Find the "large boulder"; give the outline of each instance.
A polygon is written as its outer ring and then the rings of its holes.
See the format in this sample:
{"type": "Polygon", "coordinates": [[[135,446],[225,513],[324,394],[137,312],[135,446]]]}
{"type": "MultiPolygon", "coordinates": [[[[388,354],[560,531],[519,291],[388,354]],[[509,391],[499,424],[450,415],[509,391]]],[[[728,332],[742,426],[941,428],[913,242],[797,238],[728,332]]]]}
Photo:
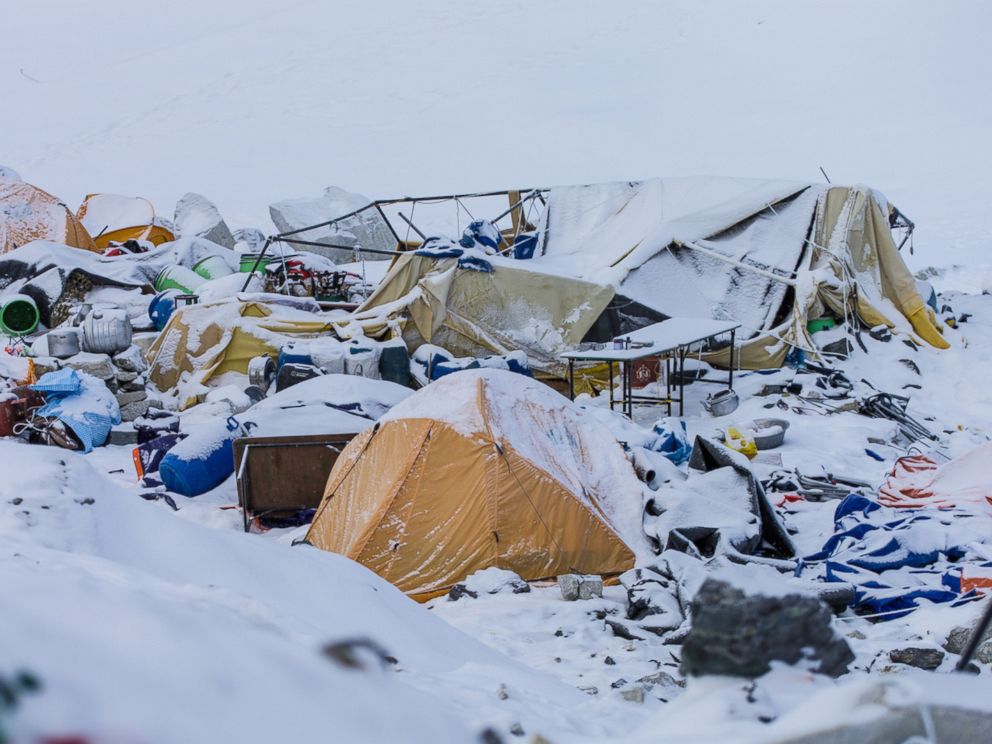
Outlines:
{"type": "MultiPolygon", "coordinates": [[[[340,263],[354,260],[353,247],[378,250],[396,250],[396,239],[389,226],[377,210],[368,209],[355,216],[347,218],[332,225],[305,231],[296,236],[301,240],[317,242],[339,247],[300,246],[301,249],[313,252],[340,263]]],[[[372,203],[367,197],[332,186],[326,188],[321,196],[314,198],[289,199],[270,205],[270,215],[273,222],[281,233],[299,230],[347,215],[372,203]]],[[[369,253],[367,259],[386,258],[369,253]]]]}
{"type": "Polygon", "coordinates": [[[235,239],[216,206],[208,199],[202,195],[190,192],[185,195],[176,203],[174,225],[177,237],[201,237],[219,245],[229,248],[234,248],[235,239]]]}
{"type": "Polygon", "coordinates": [[[792,664],[802,661],[812,670],[835,677],[845,673],[854,656],[845,640],[833,630],[830,609],[815,596],[796,593],[777,592],[771,587],[764,588],[765,593],[750,593],[726,580],[708,578],[691,602],[692,627],[683,645],[682,668],[684,673],[691,676],[720,675],[755,678],[769,671],[772,660],[792,664]]]}

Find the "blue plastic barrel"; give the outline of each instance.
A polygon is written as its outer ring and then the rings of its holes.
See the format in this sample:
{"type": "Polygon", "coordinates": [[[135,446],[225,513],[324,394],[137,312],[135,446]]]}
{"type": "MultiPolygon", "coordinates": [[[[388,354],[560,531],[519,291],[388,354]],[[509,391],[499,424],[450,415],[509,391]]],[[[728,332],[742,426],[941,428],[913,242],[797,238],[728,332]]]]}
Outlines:
{"type": "Polygon", "coordinates": [[[168,490],[189,497],[198,496],[218,486],[234,472],[233,451],[233,440],[242,434],[242,427],[232,418],[225,421],[217,421],[200,426],[167,453],[159,465],[159,475],[168,490]]]}
{"type": "Polygon", "coordinates": [[[290,343],[281,347],[277,359],[277,370],[280,370],[286,364],[295,364],[313,366],[314,362],[308,345],[290,343]]]}
{"type": "Polygon", "coordinates": [[[163,330],[175,309],[175,298],[182,293],[176,289],[167,289],[155,295],[148,307],[148,314],[158,332],[163,330]]]}

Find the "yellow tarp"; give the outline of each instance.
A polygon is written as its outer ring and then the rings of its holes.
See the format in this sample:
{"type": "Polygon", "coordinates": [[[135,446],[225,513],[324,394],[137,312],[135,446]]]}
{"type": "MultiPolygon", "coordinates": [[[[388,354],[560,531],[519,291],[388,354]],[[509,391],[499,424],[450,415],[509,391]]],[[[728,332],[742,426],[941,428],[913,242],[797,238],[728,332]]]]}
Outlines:
{"type": "Polygon", "coordinates": [[[330,324],[324,319],[305,312],[253,302],[236,301],[192,305],[176,310],[149,350],[150,378],[161,391],[169,391],[178,388],[180,410],[196,404],[206,391],[206,383],[227,372],[247,374],[248,364],[252,358],[265,354],[275,357],[283,345],[301,337],[315,337],[330,332],[330,324]]]}

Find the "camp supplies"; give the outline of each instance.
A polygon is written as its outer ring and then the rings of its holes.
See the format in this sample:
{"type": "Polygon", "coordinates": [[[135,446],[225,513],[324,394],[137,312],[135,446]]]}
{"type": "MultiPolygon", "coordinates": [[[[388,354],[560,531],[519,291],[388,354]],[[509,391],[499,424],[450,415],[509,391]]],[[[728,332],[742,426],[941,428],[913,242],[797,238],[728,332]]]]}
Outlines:
{"type": "Polygon", "coordinates": [[[278,392],[298,383],[321,375],[322,371],[316,367],[308,364],[286,363],[280,368],[276,377],[276,391],[278,392]]]}
{"type": "Polygon", "coordinates": [[[718,417],[728,415],[737,409],[739,402],[739,398],[736,392],[730,389],[725,389],[709,395],[703,402],[703,407],[713,416],[718,417]]]}
{"type": "Polygon", "coordinates": [[[758,449],[753,439],[748,436],[735,427],[729,427],[726,432],[724,442],[728,448],[741,453],[750,458],[754,457],[757,453],[758,449]]]}
{"type": "Polygon", "coordinates": [[[40,315],[35,301],[32,297],[22,294],[17,294],[6,300],[0,309],[0,331],[9,336],[24,336],[33,332],[37,327],[40,319],[40,315]]]}
{"type": "Polygon", "coordinates": [[[182,441],[172,447],[162,460],[159,469],[162,480],[168,490],[190,497],[198,496],[218,486],[233,473],[233,440],[245,433],[240,423],[232,417],[224,421],[214,421],[203,424],[182,441]]]}
{"type": "Polygon", "coordinates": [[[120,314],[106,315],[102,310],[92,310],[83,322],[82,327],[83,331],[82,342],[83,349],[88,352],[97,353],[115,354],[126,349],[131,345],[132,335],[132,328],[129,319],[120,314]]]}
{"type": "Polygon", "coordinates": [[[781,445],[784,441],[786,431],[789,427],[789,422],[783,419],[771,418],[754,419],[753,426],[754,435],[753,439],[758,450],[764,450],[773,449],[781,445]]]}
{"type": "Polygon", "coordinates": [[[80,352],[80,336],[78,331],[73,328],[61,328],[49,332],[47,336],[48,351],[48,355],[60,359],[65,359],[74,356],[80,352]]]}
{"type": "Polygon", "coordinates": [[[267,390],[276,374],[276,364],[270,356],[266,355],[259,355],[250,360],[248,366],[248,376],[249,384],[263,390],[267,390]]]}

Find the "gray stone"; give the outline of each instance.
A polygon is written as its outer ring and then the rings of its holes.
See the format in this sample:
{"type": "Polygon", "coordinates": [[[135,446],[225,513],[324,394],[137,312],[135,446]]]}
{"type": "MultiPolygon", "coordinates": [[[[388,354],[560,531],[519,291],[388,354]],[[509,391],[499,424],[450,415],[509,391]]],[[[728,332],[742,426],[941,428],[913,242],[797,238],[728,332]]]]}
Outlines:
{"type": "Polygon", "coordinates": [[[125,384],[133,382],[138,378],[138,374],[135,372],[130,372],[118,369],[115,375],[118,383],[125,384]]]}
{"type": "Polygon", "coordinates": [[[685,681],[676,679],[671,675],[663,671],[661,671],[645,676],[637,680],[638,683],[650,688],[655,686],[674,687],[685,687],[685,681]]]}
{"type": "Polygon", "coordinates": [[[188,237],[193,236],[200,237],[227,248],[233,248],[235,243],[234,237],[216,206],[208,199],[202,195],[190,192],[184,195],[176,205],[174,223],[178,237],[188,237]]]}
{"type": "Polygon", "coordinates": [[[567,601],[586,600],[595,597],[602,597],[603,589],[602,577],[596,576],[585,576],[577,574],[567,574],[556,577],[563,599],[567,601]]]}
{"type": "Polygon", "coordinates": [[[264,245],[266,238],[265,234],[260,230],[256,228],[237,228],[232,233],[236,245],[239,243],[244,244],[245,252],[256,253],[260,252],[264,245]]]}
{"type": "Polygon", "coordinates": [[[621,694],[622,698],[628,701],[640,704],[644,703],[645,695],[645,688],[639,684],[631,687],[621,690],[621,694]]]}
{"type": "Polygon", "coordinates": [[[115,428],[110,431],[108,443],[112,445],[132,445],[138,443],[138,435],[136,431],[132,429],[119,429],[115,428]]]}
{"type": "Polygon", "coordinates": [[[940,649],[924,647],[908,647],[890,651],[889,658],[893,662],[931,671],[939,667],[946,654],[940,649]]]}
{"type": "Polygon", "coordinates": [[[115,396],[120,406],[126,406],[132,403],[144,401],[147,399],[147,393],[143,390],[139,391],[133,392],[118,392],[115,396]]]}
{"type": "Polygon", "coordinates": [[[132,344],[129,348],[117,354],[113,357],[113,362],[116,367],[124,372],[139,373],[144,372],[148,367],[142,349],[137,345],[132,344]]]}
{"type": "Polygon", "coordinates": [[[87,353],[84,352],[64,360],[64,366],[71,367],[77,370],[91,375],[105,381],[113,379],[116,371],[109,356],[105,354],[87,353]]]}
{"type": "Polygon", "coordinates": [[[121,417],[123,421],[130,422],[145,415],[149,409],[150,405],[148,400],[143,400],[134,402],[121,406],[121,417]]]}
{"type": "Polygon", "coordinates": [[[992,741],[992,714],[983,711],[945,705],[891,707],[883,698],[872,696],[859,702],[863,705],[884,706],[884,712],[873,715],[864,709],[852,711],[863,715],[849,715],[850,723],[842,721],[836,726],[812,733],[805,733],[801,737],[778,740],[778,744],[887,744],[894,742],[923,741],[928,742],[971,742],[992,741]]]}
{"type": "Polygon", "coordinates": [[[835,677],[843,674],[854,657],[846,641],[835,632],[831,624],[832,614],[826,604],[814,596],[797,594],[775,596],[751,595],[727,582],[711,578],[706,580],[691,602],[692,627],[685,639],[682,651],[682,673],[697,676],[710,674],[754,678],[769,671],[772,660],[792,664],[804,661],[815,671],[835,677]]]}
{"type": "Polygon", "coordinates": [[[124,392],[128,393],[139,392],[145,392],[146,388],[145,381],[138,379],[133,381],[119,384],[119,389],[124,392]]]}
{"type": "MultiPolygon", "coordinates": [[[[977,625],[977,621],[967,626],[958,626],[951,630],[946,640],[942,645],[945,650],[951,653],[958,654],[962,654],[969,640],[977,625]]],[[[992,623],[990,623],[981,641],[982,646],[992,639],[992,623]]]]}

